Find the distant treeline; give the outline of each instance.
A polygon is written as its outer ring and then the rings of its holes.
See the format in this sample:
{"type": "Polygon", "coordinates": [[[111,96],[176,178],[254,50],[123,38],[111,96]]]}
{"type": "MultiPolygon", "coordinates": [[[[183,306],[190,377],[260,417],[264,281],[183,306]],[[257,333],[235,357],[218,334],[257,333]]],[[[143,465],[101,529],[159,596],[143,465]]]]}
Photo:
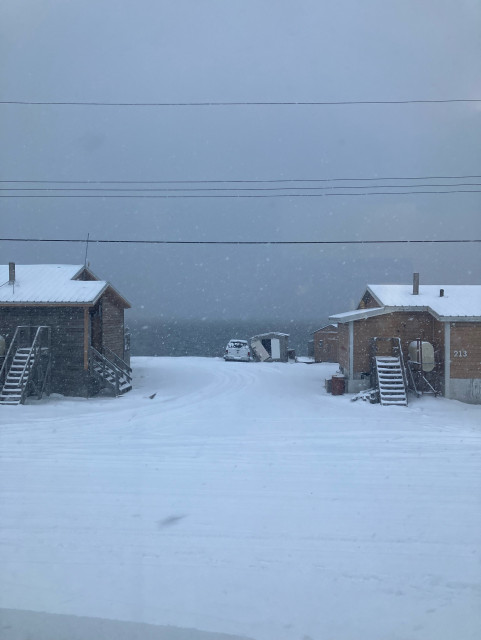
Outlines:
{"type": "Polygon", "coordinates": [[[323,325],[317,321],[304,322],[248,321],[218,321],[152,318],[146,319],[129,319],[128,323],[131,333],[131,352],[133,356],[195,356],[218,357],[223,355],[227,343],[231,338],[248,339],[257,334],[272,331],[276,331],[290,334],[289,347],[295,349],[298,356],[307,356],[307,343],[312,337],[311,333],[323,325]]]}

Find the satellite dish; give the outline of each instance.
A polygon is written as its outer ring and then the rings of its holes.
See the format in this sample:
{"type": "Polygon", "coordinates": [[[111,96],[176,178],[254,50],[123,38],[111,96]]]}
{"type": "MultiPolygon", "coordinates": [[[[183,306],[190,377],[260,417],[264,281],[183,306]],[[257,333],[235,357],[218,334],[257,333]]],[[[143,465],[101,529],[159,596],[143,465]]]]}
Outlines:
{"type": "Polygon", "coordinates": [[[435,366],[434,349],[433,345],[426,341],[417,340],[411,342],[409,345],[409,357],[412,362],[419,365],[423,372],[429,372],[433,370],[435,366]]]}

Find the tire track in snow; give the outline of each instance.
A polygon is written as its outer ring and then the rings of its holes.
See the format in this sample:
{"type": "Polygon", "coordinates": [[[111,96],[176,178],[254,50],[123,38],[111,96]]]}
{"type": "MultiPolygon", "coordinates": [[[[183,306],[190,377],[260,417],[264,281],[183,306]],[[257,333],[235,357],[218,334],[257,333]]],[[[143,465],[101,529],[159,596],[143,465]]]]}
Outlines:
{"type": "MultiPolygon", "coordinates": [[[[214,368],[211,361],[200,359],[196,363],[194,359],[190,359],[194,361],[195,377],[199,377],[196,387],[192,391],[169,395],[169,386],[165,389],[165,394],[159,391],[158,396],[152,402],[152,407],[139,413],[139,417],[159,413],[160,416],[180,411],[184,417],[187,409],[191,413],[208,400],[209,405],[221,404],[226,400],[235,396],[257,382],[258,377],[251,368],[253,363],[225,363],[219,362],[219,367],[214,368]]],[[[182,368],[182,375],[185,376],[185,368],[182,368]]]]}

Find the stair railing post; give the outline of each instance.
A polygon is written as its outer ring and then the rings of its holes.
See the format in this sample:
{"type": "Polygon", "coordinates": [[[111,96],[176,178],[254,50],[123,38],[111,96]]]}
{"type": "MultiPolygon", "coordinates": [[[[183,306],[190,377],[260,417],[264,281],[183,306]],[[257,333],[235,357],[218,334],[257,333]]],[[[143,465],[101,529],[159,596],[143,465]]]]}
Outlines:
{"type": "Polygon", "coordinates": [[[14,344],[18,341],[19,337],[19,331],[20,327],[17,326],[13,337],[10,343],[9,348],[5,357],[4,361],[0,370],[0,382],[4,377],[6,380],[6,373],[10,368],[8,363],[10,358],[13,360],[14,344]]]}

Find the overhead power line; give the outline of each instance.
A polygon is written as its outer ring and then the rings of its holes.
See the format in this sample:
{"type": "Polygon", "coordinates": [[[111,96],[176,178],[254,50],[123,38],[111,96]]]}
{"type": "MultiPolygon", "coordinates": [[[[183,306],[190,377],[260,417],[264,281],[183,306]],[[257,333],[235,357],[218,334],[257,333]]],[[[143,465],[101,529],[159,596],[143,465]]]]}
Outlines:
{"type": "Polygon", "coordinates": [[[448,99],[417,99],[395,100],[354,100],[332,101],[207,101],[185,102],[115,102],[93,101],[41,101],[19,100],[8,100],[0,101],[0,105],[50,106],[77,106],[110,107],[225,107],[248,106],[339,106],[362,105],[395,105],[420,104],[481,103],[481,99],[455,98],[448,99]]]}
{"type": "Polygon", "coordinates": [[[0,180],[0,183],[11,184],[15,183],[24,184],[239,184],[280,183],[332,182],[342,181],[351,182],[357,181],[364,182],[376,182],[388,180],[435,180],[474,179],[481,178],[481,175],[449,175],[435,176],[406,176],[367,178],[356,177],[352,178],[343,177],[329,178],[302,178],[260,179],[250,180],[246,179],[220,180],[31,180],[0,180]]]}
{"type": "MultiPolygon", "coordinates": [[[[95,239],[89,238],[89,244],[126,244],[171,245],[283,245],[371,245],[394,244],[448,244],[471,243],[481,243],[481,239],[408,239],[386,240],[335,240],[281,241],[277,240],[273,241],[266,240],[256,241],[236,241],[180,240],[132,240],[95,239]]],[[[0,242],[21,242],[44,243],[85,243],[85,238],[80,239],[24,238],[0,238],[0,242]]]]}
{"type": "Polygon", "coordinates": [[[0,195],[0,198],[100,198],[105,199],[116,198],[159,199],[178,199],[182,198],[186,199],[209,198],[297,198],[330,197],[375,196],[384,195],[410,195],[468,193],[481,193],[481,190],[476,190],[457,189],[441,191],[437,190],[421,191],[401,191],[377,192],[347,193],[286,193],[252,194],[210,194],[206,195],[200,194],[185,194],[173,195],[157,194],[153,195],[139,194],[134,195],[118,194],[64,194],[60,195],[44,194],[24,195],[26,194],[0,195]]]}
{"type": "Polygon", "coordinates": [[[187,187],[138,188],[98,187],[86,188],[64,187],[6,187],[0,188],[0,192],[9,191],[18,191],[29,192],[33,191],[66,192],[139,192],[211,192],[216,191],[228,192],[289,191],[309,191],[349,189],[392,189],[397,188],[401,189],[422,188],[426,187],[447,188],[465,186],[473,187],[477,186],[481,186],[481,183],[470,183],[431,184],[385,185],[358,185],[295,187],[193,187],[185,188],[187,187]]]}

